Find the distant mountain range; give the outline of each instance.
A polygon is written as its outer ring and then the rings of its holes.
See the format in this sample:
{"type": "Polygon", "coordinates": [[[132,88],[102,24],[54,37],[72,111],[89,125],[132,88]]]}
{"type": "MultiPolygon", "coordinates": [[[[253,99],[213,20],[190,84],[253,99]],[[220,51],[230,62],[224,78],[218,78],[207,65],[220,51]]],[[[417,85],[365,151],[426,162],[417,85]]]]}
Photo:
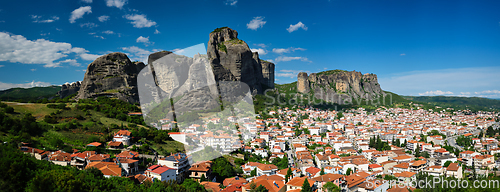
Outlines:
{"type": "Polygon", "coordinates": [[[477,97],[467,97],[445,96],[403,96],[403,98],[413,101],[428,103],[433,105],[437,105],[441,107],[450,107],[454,108],[459,107],[462,109],[464,108],[468,108],[472,110],[489,110],[493,109],[496,110],[500,110],[500,99],[493,99],[477,97]]]}
{"type": "Polygon", "coordinates": [[[18,101],[27,102],[31,100],[35,101],[41,99],[45,98],[49,99],[55,97],[56,97],[57,92],[61,90],[61,86],[51,86],[47,87],[43,87],[23,88],[13,88],[1,91],[0,92],[0,100],[5,101],[18,101]]]}

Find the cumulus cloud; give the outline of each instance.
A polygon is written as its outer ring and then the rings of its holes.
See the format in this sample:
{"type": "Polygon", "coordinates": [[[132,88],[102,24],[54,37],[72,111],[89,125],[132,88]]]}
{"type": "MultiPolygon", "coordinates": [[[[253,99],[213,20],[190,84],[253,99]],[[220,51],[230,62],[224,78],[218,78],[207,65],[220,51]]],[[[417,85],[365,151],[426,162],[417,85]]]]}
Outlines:
{"type": "Polygon", "coordinates": [[[4,67],[4,65],[0,65],[0,68],[4,67]]]}
{"type": "Polygon", "coordinates": [[[280,70],[280,71],[276,73],[277,78],[278,77],[281,77],[296,78],[299,72],[304,72],[311,73],[308,71],[292,70],[280,70]]]}
{"type": "Polygon", "coordinates": [[[154,34],[160,34],[160,31],[157,29],[156,28],[154,34]]]}
{"type": "Polygon", "coordinates": [[[130,23],[132,23],[134,27],[139,28],[149,27],[157,25],[156,24],[156,22],[149,20],[145,17],[147,16],[143,14],[128,14],[130,15],[126,15],[123,17],[131,21],[130,23]]]}
{"type": "Polygon", "coordinates": [[[225,4],[228,5],[235,6],[236,5],[238,1],[236,0],[226,0],[225,4]]]}
{"type": "Polygon", "coordinates": [[[301,28],[302,28],[302,29],[307,31],[308,28],[303,23],[299,21],[298,23],[294,25],[290,25],[288,29],[287,27],[287,31],[290,33],[295,31],[301,28]]]}
{"type": "Polygon", "coordinates": [[[35,15],[31,15],[32,18],[34,23],[51,23],[55,21],[59,20],[59,17],[55,16],[50,17],[50,19],[42,19],[42,16],[35,15]]]}
{"type": "Polygon", "coordinates": [[[106,0],[106,5],[109,7],[116,7],[120,9],[122,9],[125,4],[127,4],[127,0],[106,0]]]}
{"type": "Polygon", "coordinates": [[[84,6],[82,7],[81,7],[72,11],[69,21],[71,22],[69,23],[75,23],[76,20],[81,18],[86,14],[92,13],[91,8],[91,6],[84,6]]]}
{"type": "Polygon", "coordinates": [[[137,38],[136,41],[138,43],[144,43],[144,45],[149,46],[147,45],[151,44],[153,43],[149,41],[149,37],[150,36],[146,37],[141,36],[137,38]]]}
{"type": "Polygon", "coordinates": [[[82,28],[85,27],[89,28],[93,28],[99,26],[96,24],[91,22],[87,22],[87,23],[80,24],[80,28],[81,26],[82,28]]]}
{"type": "Polygon", "coordinates": [[[400,56],[405,56],[406,54],[405,53],[401,53],[400,56]]]}
{"type": "Polygon", "coordinates": [[[272,51],[275,53],[280,54],[293,52],[298,50],[303,51],[307,50],[306,49],[300,48],[289,47],[291,48],[274,48],[272,51]]]}
{"type": "Polygon", "coordinates": [[[256,48],[258,49],[251,49],[252,52],[258,52],[259,55],[266,55],[267,53],[267,51],[266,50],[261,48],[256,48]]]}
{"type": "Polygon", "coordinates": [[[31,40],[26,39],[24,36],[18,35],[12,35],[8,33],[0,32],[0,53],[0,61],[6,61],[14,63],[31,64],[44,64],[44,67],[58,67],[62,64],[59,60],[73,53],[79,56],[83,59],[88,60],[95,59],[95,55],[89,54],[87,50],[77,47],[72,47],[72,44],[61,42],[53,42],[45,39],[31,40]]]}
{"type": "Polygon", "coordinates": [[[306,62],[312,62],[305,57],[290,57],[284,56],[280,56],[273,60],[275,63],[282,62],[290,61],[294,60],[298,60],[306,62]]]}
{"type": "Polygon", "coordinates": [[[0,82],[0,90],[4,90],[12,88],[24,88],[41,87],[45,87],[50,86],[53,84],[46,82],[35,81],[33,80],[32,82],[28,83],[8,83],[0,82]]]}
{"type": "Polygon", "coordinates": [[[61,64],[64,63],[68,63],[69,65],[77,67],[78,67],[82,65],[75,60],[76,59],[67,59],[63,61],[58,62],[61,64]]]}
{"type": "Polygon", "coordinates": [[[110,17],[106,15],[101,15],[103,16],[99,16],[98,19],[100,22],[104,22],[109,20],[110,17]]]}
{"type": "Polygon", "coordinates": [[[453,95],[454,93],[450,91],[445,91],[437,90],[435,91],[427,91],[423,93],[419,93],[420,96],[429,96],[444,95],[453,95]]]}
{"type": "Polygon", "coordinates": [[[247,24],[247,28],[253,30],[257,30],[258,28],[262,28],[263,26],[266,22],[267,21],[263,21],[264,17],[260,16],[256,17],[255,17],[247,24]]]}
{"type": "Polygon", "coordinates": [[[88,3],[92,3],[94,1],[92,0],[82,0],[82,2],[88,3]]]}

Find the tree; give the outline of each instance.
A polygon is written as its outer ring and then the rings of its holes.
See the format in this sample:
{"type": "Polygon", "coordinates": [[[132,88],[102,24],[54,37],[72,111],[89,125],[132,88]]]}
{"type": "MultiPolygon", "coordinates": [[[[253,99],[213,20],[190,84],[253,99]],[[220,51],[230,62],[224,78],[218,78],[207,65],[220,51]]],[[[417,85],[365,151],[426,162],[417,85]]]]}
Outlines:
{"type": "Polygon", "coordinates": [[[260,186],[252,190],[249,191],[251,192],[268,192],[269,190],[262,185],[258,185],[260,186]]]}
{"type": "Polygon", "coordinates": [[[200,191],[206,191],[205,187],[199,183],[189,178],[187,180],[186,178],[182,184],[182,186],[183,186],[189,191],[197,192],[200,191]]]}
{"type": "Polygon", "coordinates": [[[288,168],[287,172],[285,176],[285,183],[287,183],[289,179],[292,175],[292,171],[291,168],[288,168]]]}
{"type": "Polygon", "coordinates": [[[401,147],[400,140],[401,139],[396,139],[396,143],[394,144],[398,147],[401,147]]]}
{"type": "Polygon", "coordinates": [[[323,186],[323,190],[326,192],[340,192],[340,188],[335,184],[329,181],[330,182],[328,182],[324,185],[323,186]]]}
{"type": "Polygon", "coordinates": [[[415,150],[415,157],[420,157],[420,148],[418,143],[415,150]]]}
{"type": "Polygon", "coordinates": [[[250,175],[253,177],[257,175],[257,170],[255,167],[255,169],[251,171],[250,175]]]}
{"type": "Polygon", "coordinates": [[[347,177],[348,176],[352,173],[352,169],[350,168],[348,168],[346,172],[347,177]]]}
{"type": "Polygon", "coordinates": [[[301,192],[311,192],[312,190],[312,189],[307,179],[307,177],[304,181],[303,185],[302,186],[301,192]]]}
{"type": "Polygon", "coordinates": [[[325,174],[324,169],[323,167],[320,172],[320,175],[324,175],[325,174]]]}
{"type": "Polygon", "coordinates": [[[207,181],[207,177],[206,179],[205,174],[201,174],[203,175],[200,177],[200,182],[207,181]]]}

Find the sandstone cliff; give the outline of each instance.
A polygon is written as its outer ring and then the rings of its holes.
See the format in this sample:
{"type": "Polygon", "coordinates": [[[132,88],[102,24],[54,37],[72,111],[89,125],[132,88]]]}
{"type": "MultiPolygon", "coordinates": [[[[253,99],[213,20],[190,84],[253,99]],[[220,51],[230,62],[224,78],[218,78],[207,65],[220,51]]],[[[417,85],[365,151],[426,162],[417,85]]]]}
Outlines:
{"type": "Polygon", "coordinates": [[[301,93],[313,93],[316,98],[331,102],[342,104],[348,102],[352,102],[352,99],[363,99],[370,100],[385,94],[380,87],[376,74],[364,74],[354,71],[332,70],[318,73],[313,73],[308,76],[307,73],[302,72],[298,74],[297,91],[301,93]]]}
{"type": "Polygon", "coordinates": [[[89,65],[86,72],[79,91],[75,99],[95,98],[100,96],[104,96],[116,98],[132,103],[139,102],[139,98],[136,83],[137,85],[137,75],[141,69],[145,67],[143,62],[132,63],[125,53],[111,53],[106,55],[105,55],[98,58],[89,65]]]}
{"type": "Polygon", "coordinates": [[[210,63],[213,69],[216,81],[240,81],[246,83],[251,89],[254,94],[263,92],[265,88],[274,88],[274,64],[266,61],[261,61],[257,52],[252,53],[252,52],[246,43],[238,38],[238,32],[227,27],[219,28],[210,33],[207,49],[207,55],[210,63]]]}

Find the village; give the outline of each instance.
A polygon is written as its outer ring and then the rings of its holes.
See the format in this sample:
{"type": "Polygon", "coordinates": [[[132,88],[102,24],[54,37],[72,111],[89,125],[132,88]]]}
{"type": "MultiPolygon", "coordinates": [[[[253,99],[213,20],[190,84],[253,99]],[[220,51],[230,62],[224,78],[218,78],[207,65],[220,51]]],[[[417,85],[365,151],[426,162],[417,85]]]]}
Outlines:
{"type": "MultiPolygon", "coordinates": [[[[80,169],[98,168],[107,177],[128,177],[138,183],[161,181],[175,181],[181,184],[187,177],[201,183],[207,190],[227,192],[242,191],[250,191],[262,186],[271,192],[300,191],[305,188],[319,192],[336,190],[349,192],[354,191],[406,191],[406,188],[392,187],[388,181],[399,183],[415,181],[419,175],[463,179],[467,177],[486,177],[496,172],[500,168],[498,135],[487,135],[488,131],[498,129],[498,114],[490,112],[455,111],[449,108],[438,111],[424,110],[416,104],[410,109],[381,107],[374,111],[369,112],[362,108],[352,109],[342,112],[300,107],[288,108],[278,108],[262,113],[256,117],[245,118],[244,122],[237,122],[235,117],[210,119],[203,125],[193,124],[179,132],[170,132],[169,135],[176,140],[181,140],[187,137],[196,138],[195,142],[201,146],[221,149],[224,156],[240,160],[241,166],[232,162],[240,171],[230,177],[221,178],[214,173],[213,160],[195,161],[189,153],[173,153],[168,156],[140,154],[130,149],[137,143],[131,143],[132,133],[125,129],[114,133],[113,139],[107,143],[92,142],[87,145],[91,147],[121,150],[117,155],[101,154],[95,151],[46,151],[21,145],[22,151],[35,157],[40,160],[46,160],[62,166],[74,166],[80,169]],[[230,122],[239,124],[235,130],[210,130],[211,126],[230,122]],[[146,158],[152,160],[145,166],[139,166],[146,158]]],[[[161,122],[163,129],[171,129],[174,122],[166,121],[161,122]]]]}

